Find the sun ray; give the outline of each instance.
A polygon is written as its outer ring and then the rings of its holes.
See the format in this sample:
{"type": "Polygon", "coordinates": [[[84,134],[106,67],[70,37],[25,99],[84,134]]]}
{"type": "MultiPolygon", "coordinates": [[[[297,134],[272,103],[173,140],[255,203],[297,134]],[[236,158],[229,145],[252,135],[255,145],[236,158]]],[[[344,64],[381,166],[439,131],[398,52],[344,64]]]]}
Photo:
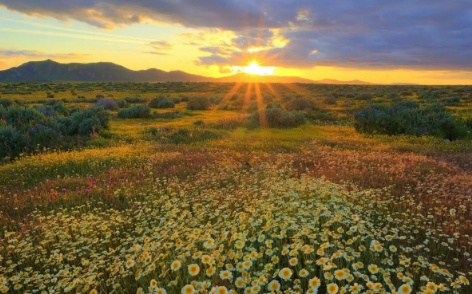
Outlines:
{"type": "Polygon", "coordinates": [[[214,111],[220,109],[220,108],[222,105],[226,105],[231,99],[234,95],[239,89],[241,87],[242,83],[236,83],[233,87],[224,97],[213,110],[214,111]]]}
{"type": "Polygon", "coordinates": [[[268,122],[264,108],[263,99],[261,94],[260,85],[259,83],[256,83],[255,86],[256,97],[258,113],[259,113],[259,123],[261,128],[267,128],[268,126],[268,122]]]}
{"type": "Polygon", "coordinates": [[[251,98],[252,90],[253,83],[249,83],[248,82],[243,104],[241,112],[249,103],[251,98]]]}
{"type": "Polygon", "coordinates": [[[267,83],[265,83],[266,86],[269,90],[276,98],[279,102],[280,100],[281,102],[282,98],[274,89],[271,84],[267,83]]]}
{"type": "Polygon", "coordinates": [[[289,83],[291,84],[285,83],[284,82],[283,86],[291,90],[297,94],[307,96],[311,96],[313,93],[310,92],[306,89],[295,84],[289,83]]]}

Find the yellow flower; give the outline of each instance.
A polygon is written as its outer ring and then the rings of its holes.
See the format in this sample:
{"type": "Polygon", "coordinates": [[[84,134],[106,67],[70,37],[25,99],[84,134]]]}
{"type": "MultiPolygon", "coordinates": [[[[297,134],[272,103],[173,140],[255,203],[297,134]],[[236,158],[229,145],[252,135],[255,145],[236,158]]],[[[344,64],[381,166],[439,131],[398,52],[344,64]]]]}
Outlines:
{"type": "Polygon", "coordinates": [[[208,267],[210,268],[206,269],[206,274],[209,278],[210,277],[214,274],[216,270],[215,267],[211,266],[213,267],[208,267]]]}
{"type": "Polygon", "coordinates": [[[223,286],[220,286],[215,289],[215,294],[227,294],[228,292],[227,288],[223,286]]]}
{"type": "Polygon", "coordinates": [[[150,288],[153,289],[157,287],[158,285],[157,281],[154,279],[153,278],[150,282],[150,288]]]}
{"type": "Polygon", "coordinates": [[[316,277],[315,277],[311,279],[310,278],[309,283],[310,287],[315,288],[319,287],[321,283],[320,279],[316,277]]]}
{"type": "Polygon", "coordinates": [[[293,266],[297,265],[298,261],[298,259],[296,258],[292,258],[289,260],[289,264],[292,266],[293,266]]]}
{"type": "Polygon", "coordinates": [[[280,287],[280,283],[276,280],[271,281],[268,285],[268,290],[271,291],[279,291],[280,287]]]}
{"type": "Polygon", "coordinates": [[[399,294],[407,294],[411,293],[412,289],[410,285],[406,284],[401,285],[398,291],[399,294]]]}
{"type": "Polygon", "coordinates": [[[89,292],[91,294],[97,294],[98,293],[97,290],[94,289],[89,292]]]}
{"type": "Polygon", "coordinates": [[[373,264],[372,264],[368,266],[368,270],[369,270],[371,274],[376,274],[379,270],[377,266],[373,264]]]}
{"type": "Polygon", "coordinates": [[[188,267],[188,271],[191,276],[197,276],[200,271],[200,267],[196,264],[190,264],[188,267]]]}
{"type": "Polygon", "coordinates": [[[179,270],[181,266],[181,262],[177,260],[175,261],[173,261],[171,265],[171,269],[174,271],[178,270],[178,268],[179,270]]]}
{"type": "Polygon", "coordinates": [[[335,272],[335,276],[337,280],[344,280],[346,277],[346,272],[343,270],[336,270],[335,272]]]}
{"type": "Polygon", "coordinates": [[[284,280],[289,280],[291,278],[292,274],[292,270],[288,268],[283,268],[279,273],[279,277],[284,280]]]}
{"type": "Polygon", "coordinates": [[[333,294],[337,293],[339,288],[337,284],[332,283],[327,285],[327,290],[329,294],[333,294]]]}
{"type": "Polygon", "coordinates": [[[235,282],[236,287],[239,288],[243,288],[246,284],[245,280],[243,279],[245,278],[239,277],[238,277],[235,282]]]}
{"type": "Polygon", "coordinates": [[[191,294],[195,293],[195,288],[191,285],[187,285],[183,287],[181,293],[184,294],[191,294]]]}
{"type": "Polygon", "coordinates": [[[210,256],[208,255],[203,255],[201,261],[202,259],[202,263],[207,264],[211,264],[212,262],[212,260],[210,256]]]}

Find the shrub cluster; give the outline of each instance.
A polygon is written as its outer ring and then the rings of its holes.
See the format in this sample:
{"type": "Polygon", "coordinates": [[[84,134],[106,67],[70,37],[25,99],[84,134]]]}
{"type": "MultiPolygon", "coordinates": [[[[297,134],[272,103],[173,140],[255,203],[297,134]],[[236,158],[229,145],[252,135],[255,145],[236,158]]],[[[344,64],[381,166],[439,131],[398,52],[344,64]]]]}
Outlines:
{"type": "Polygon", "coordinates": [[[314,105],[313,102],[307,99],[303,98],[295,98],[285,103],[285,106],[286,110],[291,111],[301,111],[314,109],[314,105]]]}
{"type": "Polygon", "coordinates": [[[153,98],[149,104],[149,107],[154,108],[162,108],[160,109],[169,108],[173,108],[175,107],[175,103],[171,100],[163,98],[153,98]]]}
{"type": "Polygon", "coordinates": [[[465,122],[455,118],[447,111],[445,106],[441,104],[433,104],[425,106],[421,106],[413,100],[409,100],[389,107],[368,107],[355,114],[355,127],[358,132],[372,134],[376,133],[380,134],[395,135],[402,134],[418,136],[429,135],[452,140],[467,137],[470,131],[465,122]]]}
{"type": "MultiPolygon", "coordinates": [[[[92,107],[82,111],[67,111],[66,115],[47,116],[35,108],[25,107],[21,107],[17,105],[13,105],[7,108],[0,106],[0,159],[15,159],[23,153],[32,153],[39,149],[50,148],[65,148],[74,147],[81,140],[85,140],[89,137],[91,133],[99,133],[104,129],[108,128],[109,118],[109,114],[102,108],[92,107]]],[[[53,108],[57,103],[53,106],[46,106],[53,108]]]]}
{"type": "MultiPolygon", "coordinates": [[[[305,124],[306,122],[305,116],[301,113],[295,111],[289,112],[279,108],[271,108],[263,110],[265,111],[261,112],[266,116],[262,118],[262,120],[265,120],[270,128],[290,128],[299,126],[305,124]]],[[[259,112],[255,112],[248,117],[249,123],[249,127],[259,127],[261,123],[261,118],[260,120],[261,115],[259,112]]]]}
{"type": "Polygon", "coordinates": [[[209,99],[207,97],[203,96],[199,96],[191,98],[190,98],[188,102],[187,103],[187,109],[190,110],[206,110],[210,107],[211,103],[209,99]]]}
{"type": "Polygon", "coordinates": [[[121,118],[125,119],[138,118],[149,118],[151,115],[151,110],[149,106],[145,105],[137,105],[121,110],[118,113],[118,117],[121,118]]]}

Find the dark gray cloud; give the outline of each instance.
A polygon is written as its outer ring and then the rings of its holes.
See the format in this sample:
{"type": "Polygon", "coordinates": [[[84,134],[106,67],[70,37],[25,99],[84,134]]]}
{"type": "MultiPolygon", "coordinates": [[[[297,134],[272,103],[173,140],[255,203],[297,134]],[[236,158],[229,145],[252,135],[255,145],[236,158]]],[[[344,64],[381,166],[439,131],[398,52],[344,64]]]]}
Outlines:
{"type": "Polygon", "coordinates": [[[375,68],[384,69],[399,68],[461,70],[472,71],[472,0],[335,0],[331,1],[313,0],[161,0],[50,0],[46,1],[28,0],[0,0],[3,5],[9,9],[32,15],[52,17],[63,20],[74,19],[102,28],[137,23],[147,19],[180,24],[191,28],[224,29],[233,31],[237,36],[230,45],[244,50],[253,46],[274,46],[274,29],[289,42],[284,48],[274,48],[267,51],[247,54],[236,51],[228,52],[228,47],[200,49],[211,55],[202,57],[196,62],[203,65],[214,64],[225,65],[239,63],[245,58],[263,58],[267,65],[291,67],[311,67],[319,65],[360,68],[375,68]]]}

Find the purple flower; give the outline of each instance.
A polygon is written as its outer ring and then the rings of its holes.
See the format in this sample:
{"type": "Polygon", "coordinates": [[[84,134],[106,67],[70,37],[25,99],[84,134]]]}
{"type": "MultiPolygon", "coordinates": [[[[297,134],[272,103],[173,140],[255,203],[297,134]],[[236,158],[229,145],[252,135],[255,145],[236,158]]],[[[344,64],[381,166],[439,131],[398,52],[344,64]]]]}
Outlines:
{"type": "Polygon", "coordinates": [[[63,188],[62,191],[64,193],[67,191],[66,188],[63,188]]]}

